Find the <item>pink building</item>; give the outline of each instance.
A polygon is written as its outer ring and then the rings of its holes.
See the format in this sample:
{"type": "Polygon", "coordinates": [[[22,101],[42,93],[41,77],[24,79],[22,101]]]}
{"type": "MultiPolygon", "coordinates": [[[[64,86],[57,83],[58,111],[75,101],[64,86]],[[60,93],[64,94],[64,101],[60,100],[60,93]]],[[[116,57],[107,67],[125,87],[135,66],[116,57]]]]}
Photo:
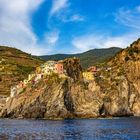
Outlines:
{"type": "Polygon", "coordinates": [[[56,64],[55,65],[55,72],[59,74],[63,74],[64,72],[64,70],[63,63],[59,62],[56,64]]]}
{"type": "Polygon", "coordinates": [[[98,72],[97,71],[97,67],[95,66],[91,66],[93,67],[88,68],[88,71],[94,73],[98,72]]]}

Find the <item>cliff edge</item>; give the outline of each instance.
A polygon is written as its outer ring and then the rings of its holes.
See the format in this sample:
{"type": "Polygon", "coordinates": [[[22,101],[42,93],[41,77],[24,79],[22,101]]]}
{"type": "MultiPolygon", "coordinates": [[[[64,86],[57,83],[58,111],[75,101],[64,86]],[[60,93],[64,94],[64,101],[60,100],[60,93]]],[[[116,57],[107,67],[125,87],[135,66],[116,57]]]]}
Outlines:
{"type": "Polygon", "coordinates": [[[96,117],[119,116],[140,116],[140,53],[140,39],[139,39],[125,49],[120,52],[106,64],[99,69],[101,70],[97,72],[93,80],[85,82],[82,76],[82,69],[79,62],[77,58],[70,59],[66,59],[63,63],[67,73],[67,77],[60,77],[59,75],[55,74],[47,76],[42,79],[34,86],[29,85],[25,91],[8,100],[0,115],[1,117],[16,118],[43,118],[52,119],[75,118],[92,118],[96,117]]]}

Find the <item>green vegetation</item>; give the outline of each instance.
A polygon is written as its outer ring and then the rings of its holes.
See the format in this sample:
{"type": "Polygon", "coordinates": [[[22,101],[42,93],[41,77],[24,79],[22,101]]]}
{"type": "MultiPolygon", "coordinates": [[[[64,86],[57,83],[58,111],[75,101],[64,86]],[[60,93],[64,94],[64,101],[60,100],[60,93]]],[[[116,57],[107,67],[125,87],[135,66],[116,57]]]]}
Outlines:
{"type": "Polygon", "coordinates": [[[20,81],[27,78],[29,73],[30,73],[35,70],[35,68],[45,62],[40,59],[40,57],[38,60],[38,57],[32,56],[31,55],[21,51],[17,49],[4,46],[0,46],[0,95],[3,94],[7,94],[7,96],[10,92],[10,88],[11,86],[16,84],[20,81]]]}
{"type": "Polygon", "coordinates": [[[82,84],[84,89],[87,90],[88,90],[88,86],[90,84],[87,82],[85,82],[82,84]]]}
{"type": "Polygon", "coordinates": [[[26,90],[26,88],[23,88],[20,92],[19,94],[21,94],[25,92],[26,90]]]}
{"type": "Polygon", "coordinates": [[[128,61],[130,59],[127,55],[125,58],[125,61],[128,61]]]}
{"type": "Polygon", "coordinates": [[[125,71],[122,67],[117,74],[117,76],[121,76],[125,75],[125,71]]]}
{"type": "Polygon", "coordinates": [[[18,72],[23,74],[27,74],[31,73],[34,69],[34,67],[27,66],[17,65],[17,70],[18,72]]]}
{"type": "Polygon", "coordinates": [[[117,53],[121,50],[121,48],[113,47],[112,48],[104,49],[96,49],[90,50],[86,52],[78,54],[60,54],[52,55],[40,56],[42,59],[47,60],[62,60],[68,58],[76,57],[80,59],[82,67],[85,69],[86,69],[91,66],[94,65],[100,65],[100,64],[105,62],[109,60],[111,58],[117,53]]]}
{"type": "Polygon", "coordinates": [[[47,83],[48,85],[52,85],[52,84],[61,82],[61,80],[63,79],[59,78],[58,74],[54,73],[50,74],[52,75],[47,75],[46,80],[47,78],[47,83]]]}
{"type": "Polygon", "coordinates": [[[130,56],[132,56],[135,52],[137,55],[140,51],[139,52],[138,48],[128,48],[128,50],[127,50],[130,56]]]}

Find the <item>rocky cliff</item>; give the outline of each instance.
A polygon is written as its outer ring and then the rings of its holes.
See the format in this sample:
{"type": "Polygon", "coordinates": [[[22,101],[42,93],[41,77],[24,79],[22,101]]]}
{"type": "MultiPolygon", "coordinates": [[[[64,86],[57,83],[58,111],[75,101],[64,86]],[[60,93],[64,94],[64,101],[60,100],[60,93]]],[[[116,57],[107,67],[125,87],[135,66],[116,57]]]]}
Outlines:
{"type": "Polygon", "coordinates": [[[107,68],[99,72],[96,81],[101,88],[101,93],[104,95],[103,100],[103,104],[102,111],[105,115],[118,116],[133,115],[140,116],[140,39],[139,39],[133,43],[127,48],[123,50],[119,53],[110,61],[108,63],[106,66],[107,68]]]}
{"type": "Polygon", "coordinates": [[[28,74],[35,70],[36,67],[45,62],[36,57],[30,55],[17,49],[4,46],[0,46],[0,111],[3,106],[4,106],[6,97],[10,95],[10,90],[11,86],[15,85],[16,84],[20,81],[28,77],[28,74]]]}
{"type": "Polygon", "coordinates": [[[83,82],[81,65],[80,67],[79,63],[79,59],[74,58],[72,59],[66,59],[64,62],[64,66],[66,70],[68,77],[59,77],[59,75],[55,74],[47,76],[44,78],[38,83],[33,87],[32,86],[28,86],[25,91],[20,94],[15,96],[14,98],[10,98],[6,105],[3,109],[1,113],[1,117],[20,118],[44,118],[53,119],[72,118],[76,118],[74,117],[82,118],[95,117],[100,116],[99,111],[102,105],[102,100],[100,97],[100,88],[95,84],[97,83],[93,82],[92,83],[88,85],[83,82]]]}
{"type": "Polygon", "coordinates": [[[76,59],[68,59],[64,62],[68,77],[59,77],[58,75],[54,75],[50,77],[46,77],[41,80],[35,87],[28,86],[24,92],[12,98],[7,102],[0,115],[1,117],[20,118],[43,118],[52,119],[75,118],[91,118],[95,117],[108,116],[129,116],[131,115],[140,116],[140,54],[140,40],[136,40],[129,48],[125,49],[120,52],[103,67],[96,75],[95,80],[91,81],[85,83],[81,75],[82,70],[79,64],[79,60],[75,58],[76,59]]]}

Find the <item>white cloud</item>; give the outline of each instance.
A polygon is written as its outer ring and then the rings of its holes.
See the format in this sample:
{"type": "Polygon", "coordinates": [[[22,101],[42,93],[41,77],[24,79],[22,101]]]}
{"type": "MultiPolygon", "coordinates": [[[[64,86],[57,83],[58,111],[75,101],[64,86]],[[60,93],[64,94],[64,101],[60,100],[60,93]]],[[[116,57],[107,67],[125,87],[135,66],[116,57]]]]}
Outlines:
{"type": "Polygon", "coordinates": [[[54,30],[54,31],[49,32],[51,33],[46,33],[45,38],[45,42],[51,45],[55,45],[59,38],[59,31],[58,30],[54,30]]]}
{"type": "Polygon", "coordinates": [[[100,38],[101,37],[98,38],[94,35],[92,34],[90,35],[83,35],[79,37],[75,37],[72,42],[73,46],[74,46],[80,51],[78,52],[83,52],[95,47],[95,46],[98,47],[100,46],[100,41],[98,40],[102,39],[102,37],[100,38]]]}
{"type": "Polygon", "coordinates": [[[63,22],[71,22],[84,21],[85,19],[84,17],[79,14],[76,14],[75,11],[72,10],[70,6],[71,5],[69,1],[70,0],[53,0],[52,7],[50,11],[50,17],[54,16],[63,22]]]}
{"type": "Polygon", "coordinates": [[[39,41],[38,37],[36,35],[33,31],[31,24],[31,16],[33,12],[35,12],[43,2],[45,0],[10,0],[12,1],[6,0],[0,0],[0,45],[5,45],[15,47],[22,50],[23,51],[34,54],[35,55],[39,55],[46,54],[52,50],[49,43],[51,43],[51,46],[54,42],[55,44],[59,36],[53,37],[53,35],[47,40],[51,42],[47,42],[46,41],[46,36],[44,39],[41,43],[38,43],[39,41]]]}
{"type": "Polygon", "coordinates": [[[61,10],[67,7],[68,5],[68,0],[53,0],[52,9],[51,7],[50,15],[54,15],[55,14],[61,10]]]}
{"type": "Polygon", "coordinates": [[[93,34],[83,35],[79,37],[75,37],[72,42],[72,44],[76,49],[75,51],[79,52],[83,52],[89,50],[89,49],[100,48],[118,47],[119,47],[123,48],[129,46],[132,42],[138,38],[140,34],[136,33],[128,33],[130,34],[126,34],[121,36],[111,36],[103,34],[93,34]]]}
{"type": "Polygon", "coordinates": [[[116,20],[117,22],[129,27],[133,28],[138,29],[140,30],[140,21],[139,23],[140,19],[140,6],[135,7],[134,9],[130,9],[120,8],[116,14],[116,20]]]}
{"type": "Polygon", "coordinates": [[[64,23],[69,22],[78,22],[86,20],[85,19],[83,16],[76,14],[72,15],[69,15],[71,16],[65,15],[59,15],[59,19],[61,19],[61,21],[66,22],[64,23]]]}
{"type": "Polygon", "coordinates": [[[72,16],[70,20],[73,21],[84,21],[84,17],[83,17],[79,15],[76,14],[72,16]]]}
{"type": "Polygon", "coordinates": [[[127,32],[123,34],[118,36],[114,36],[107,34],[102,33],[98,34],[90,33],[89,35],[89,33],[85,35],[81,35],[78,37],[74,37],[72,41],[72,45],[75,47],[77,52],[81,52],[86,51],[90,49],[97,48],[102,48],[115,47],[119,47],[124,48],[130,45],[133,41],[138,40],[136,39],[140,37],[140,6],[138,6],[133,9],[130,9],[120,8],[116,14],[115,15],[115,19],[118,23],[122,24],[127,27],[129,27],[127,32]]]}

